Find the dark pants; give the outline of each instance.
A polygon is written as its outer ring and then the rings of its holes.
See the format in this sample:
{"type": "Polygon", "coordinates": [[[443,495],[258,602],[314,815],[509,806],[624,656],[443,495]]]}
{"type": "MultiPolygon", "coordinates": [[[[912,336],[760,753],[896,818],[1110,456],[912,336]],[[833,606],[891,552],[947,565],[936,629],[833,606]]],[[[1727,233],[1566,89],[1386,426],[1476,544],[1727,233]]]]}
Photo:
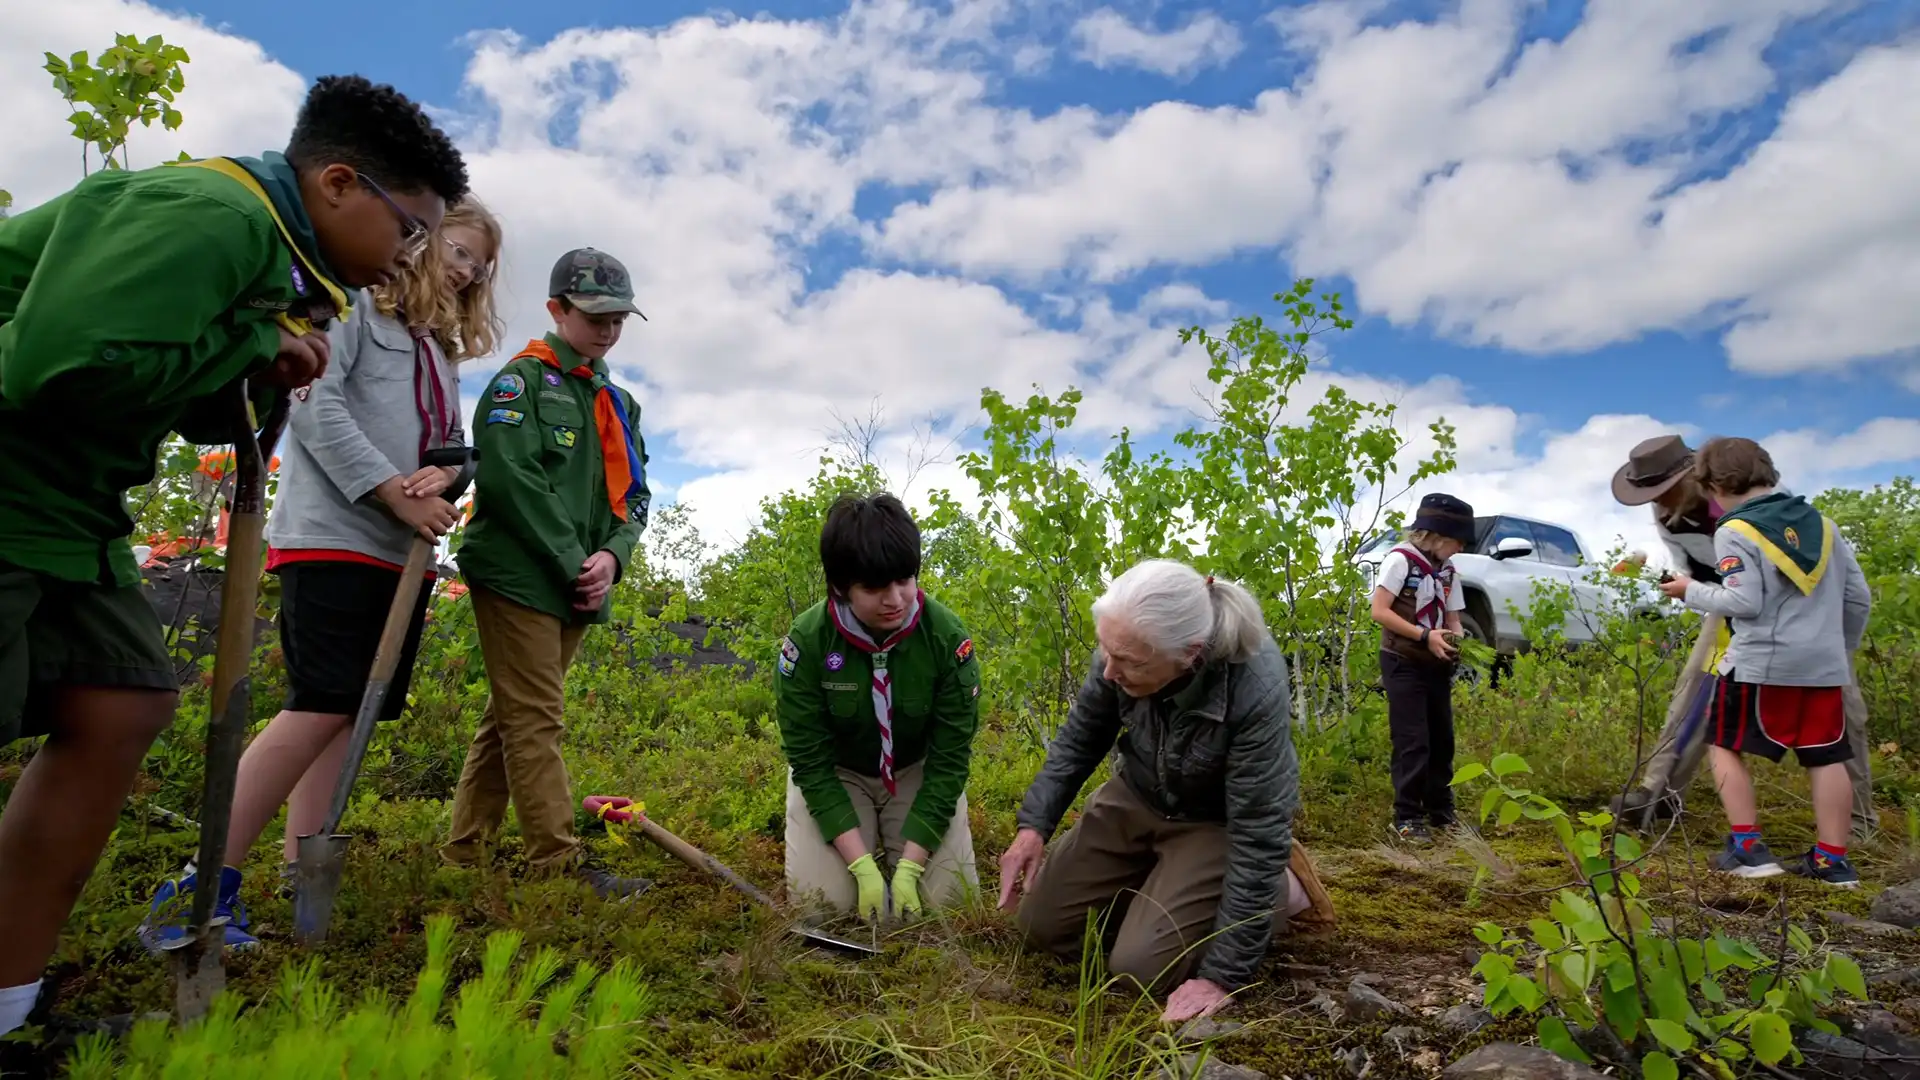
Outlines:
{"type": "Polygon", "coordinates": [[[1380,659],[1383,684],[1387,698],[1392,754],[1391,776],[1395,792],[1395,822],[1426,821],[1436,825],[1450,825],[1455,817],[1451,784],[1455,743],[1451,694],[1453,669],[1448,665],[1411,659],[1383,650],[1380,659]]]}

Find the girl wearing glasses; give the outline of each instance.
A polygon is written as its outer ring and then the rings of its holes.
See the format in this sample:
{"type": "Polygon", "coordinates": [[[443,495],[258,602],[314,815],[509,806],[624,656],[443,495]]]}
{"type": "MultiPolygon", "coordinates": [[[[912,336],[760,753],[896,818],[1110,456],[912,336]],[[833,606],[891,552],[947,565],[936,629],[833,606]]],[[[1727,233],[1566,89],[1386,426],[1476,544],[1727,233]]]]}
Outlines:
{"type": "MultiPolygon", "coordinates": [[[[398,276],[355,297],[350,317],[331,328],[331,368],[291,410],[280,479],[267,527],[268,567],[281,581],[279,628],[289,687],[283,709],[250,744],[240,766],[227,845],[228,858],[239,865],[283,804],[289,805],[284,852],[289,873],[299,835],[314,832],[324,818],[386,617],[413,537],[440,540],[456,523],[458,511],[441,497],[457,471],[419,465],[427,450],[465,444],[456,363],[494,352],[504,325],[494,309],[493,285],[503,237],[497,220],[471,196],[448,210],[436,233],[397,209],[409,253],[398,276]]],[[[389,722],[402,712],[431,590],[423,587],[381,719],[389,722]]],[[[216,914],[227,916],[226,947],[240,950],[257,944],[238,899],[239,871],[224,870],[216,914]]],[[[157,915],[177,891],[171,880],[157,891],[152,908],[157,915]]],[[[162,920],[151,915],[141,936],[156,947],[162,920]]]]}

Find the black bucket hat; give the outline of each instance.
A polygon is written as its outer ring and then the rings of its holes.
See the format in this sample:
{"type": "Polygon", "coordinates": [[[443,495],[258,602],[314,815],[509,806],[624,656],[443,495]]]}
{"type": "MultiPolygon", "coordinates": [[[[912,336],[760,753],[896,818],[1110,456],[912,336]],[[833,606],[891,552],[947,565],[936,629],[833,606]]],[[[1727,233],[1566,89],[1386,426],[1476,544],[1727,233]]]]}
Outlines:
{"type": "Polygon", "coordinates": [[[1456,540],[1464,546],[1471,546],[1475,540],[1474,510],[1468,503],[1446,493],[1434,493],[1423,497],[1411,528],[1456,540]]]}

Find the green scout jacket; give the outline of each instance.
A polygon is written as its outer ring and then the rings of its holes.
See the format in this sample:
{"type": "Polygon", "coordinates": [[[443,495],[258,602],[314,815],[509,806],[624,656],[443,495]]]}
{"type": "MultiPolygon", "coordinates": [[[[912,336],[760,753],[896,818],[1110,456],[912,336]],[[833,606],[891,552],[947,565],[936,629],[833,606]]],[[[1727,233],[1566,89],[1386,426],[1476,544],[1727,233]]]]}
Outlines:
{"type": "MultiPolygon", "coordinates": [[[[140,580],[127,539],[134,525],[124,506],[124,491],[153,479],[158,447],[171,430],[197,443],[230,443],[233,435],[212,395],[270,362],[280,344],[274,317],[301,303],[309,284],[292,270],[291,255],[264,204],[233,179],[202,168],[157,167],[138,171],[101,171],[47,203],[0,222],[0,477],[0,550],[8,563],[63,580],[132,586],[140,580]]],[[[291,168],[277,153],[246,164],[273,197],[283,220],[321,266],[291,168]]]]}
{"type": "MultiPolygon", "coordinates": [[[[822,601],[801,614],[792,626],[775,684],[778,720],[784,749],[798,786],[824,837],[830,840],[859,824],[852,802],[835,773],[837,766],[868,777],[880,776],[881,740],[873,702],[871,657],[841,636],[822,601]]],[[[968,780],[973,739],[977,729],[979,672],[967,630],[953,611],[928,598],[916,628],[889,653],[888,666],[893,682],[894,771],[925,761],[923,779],[903,830],[904,839],[937,851],[968,780]]]]}
{"type": "MultiPolygon", "coordinates": [[[[574,611],[575,581],[590,554],[603,550],[613,555],[623,576],[634,546],[647,522],[650,494],[643,473],[624,520],[616,520],[606,494],[604,461],[595,421],[595,398],[608,379],[604,361],[592,361],[595,378],[588,380],[557,372],[534,357],[518,357],[501,368],[480,402],[470,430],[480,455],[475,480],[474,513],[457,556],[460,572],[471,583],[568,623],[605,623],[609,618],[611,595],[595,613],[574,611]]],[[[647,459],[640,424],[641,409],[630,393],[621,393],[642,466],[647,459]]],[[[551,332],[545,339],[568,370],[588,362],[551,332]]]]}

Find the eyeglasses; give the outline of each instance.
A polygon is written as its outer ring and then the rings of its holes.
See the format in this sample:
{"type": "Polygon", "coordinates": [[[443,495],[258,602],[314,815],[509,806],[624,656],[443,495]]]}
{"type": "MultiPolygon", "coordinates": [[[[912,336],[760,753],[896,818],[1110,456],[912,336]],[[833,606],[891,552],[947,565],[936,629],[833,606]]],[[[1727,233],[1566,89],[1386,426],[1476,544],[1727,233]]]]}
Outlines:
{"type": "Polygon", "coordinates": [[[379,184],[364,174],[356,174],[361,183],[388,206],[399,222],[403,244],[410,259],[418,259],[425,250],[432,230],[418,218],[399,206],[379,184]]]}
{"type": "Polygon", "coordinates": [[[489,279],[491,268],[462,245],[448,237],[442,237],[443,241],[447,246],[456,265],[470,269],[472,283],[484,283],[489,279]]]}

